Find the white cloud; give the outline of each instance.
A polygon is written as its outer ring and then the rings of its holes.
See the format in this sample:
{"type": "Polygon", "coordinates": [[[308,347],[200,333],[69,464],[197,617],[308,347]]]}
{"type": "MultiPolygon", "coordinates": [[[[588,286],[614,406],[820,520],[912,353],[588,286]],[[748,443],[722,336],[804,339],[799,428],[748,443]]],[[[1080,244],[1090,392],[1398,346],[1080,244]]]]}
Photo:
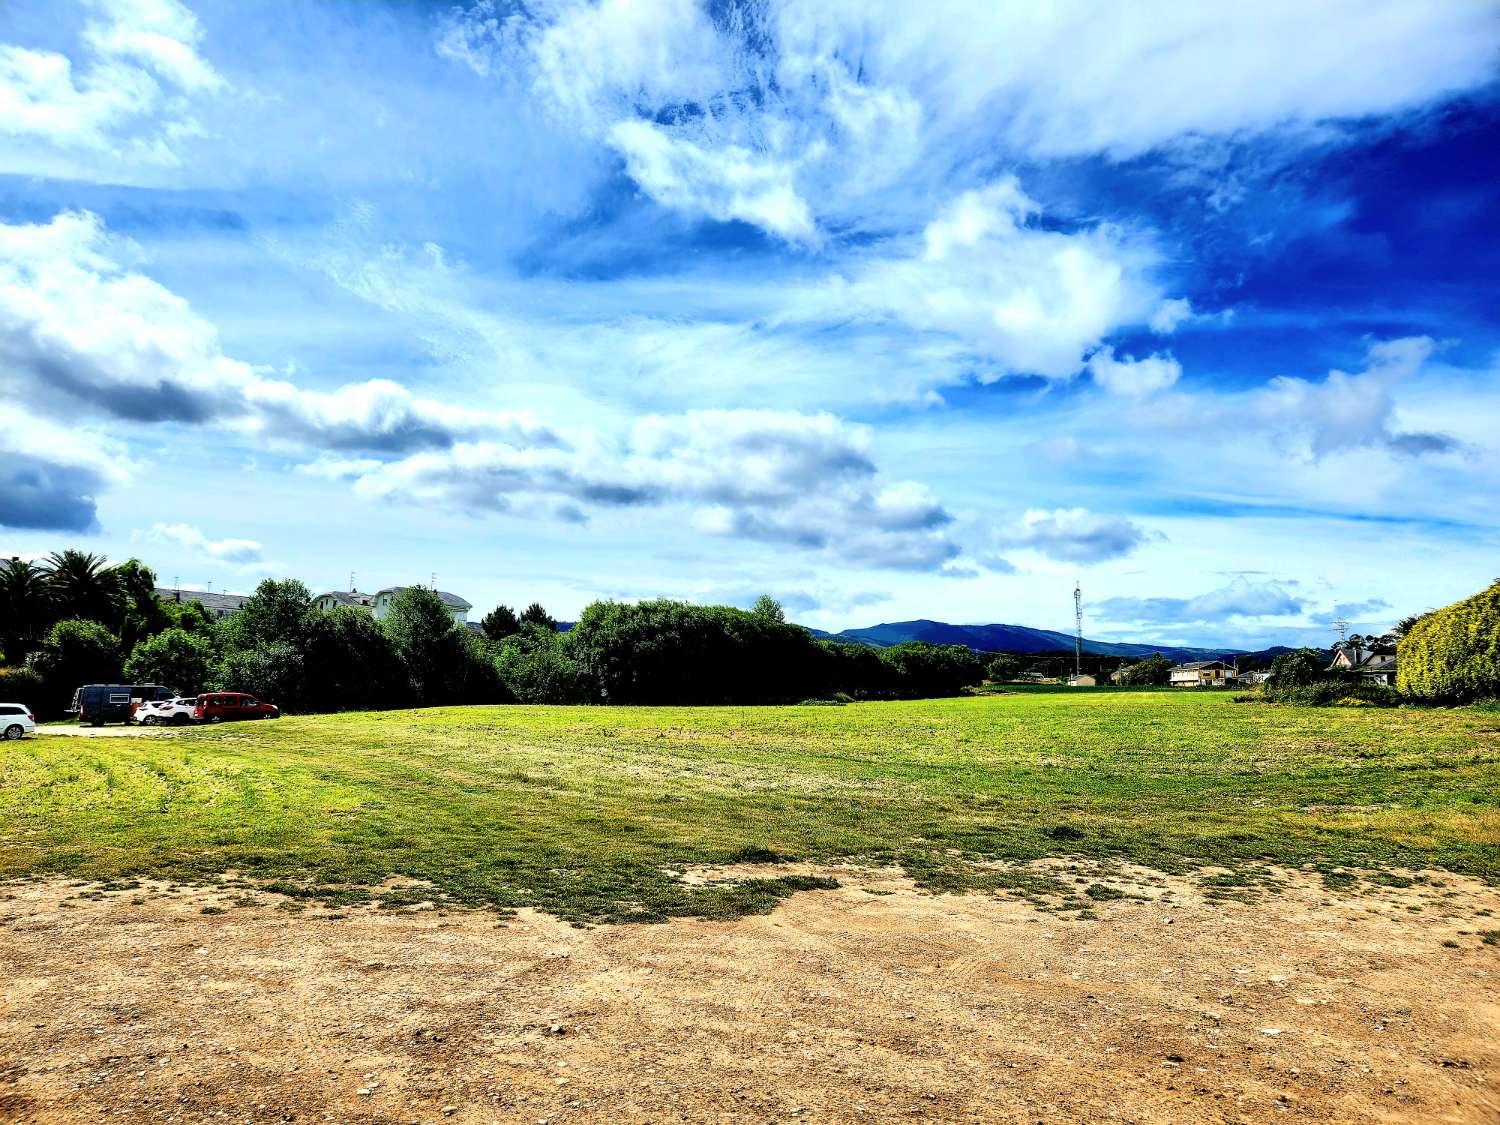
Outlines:
{"type": "Polygon", "coordinates": [[[1030,0],[914,5],[893,0],[708,8],[687,0],[551,0],[519,10],[483,0],[451,20],[442,47],[452,57],[531,91],[563,125],[619,147],[618,124],[634,123],[623,137],[628,170],[657,202],[693,213],[742,218],[780,236],[803,239],[802,214],[820,226],[911,211],[951,171],[977,165],[977,137],[1020,161],[1102,154],[1124,159],[1182,139],[1314,128],[1327,121],[1398,112],[1489,81],[1494,76],[1497,35],[1492,6],[1483,0],[1458,0],[1434,7],[1397,0],[1331,0],[1312,11],[1292,0],[1233,6],[1192,3],[1039,6],[1030,0]],[[774,205],[745,183],[774,184],[774,205]],[[885,191],[900,180],[908,192],[899,202],[885,191]]]}
{"type": "MultiPolygon", "coordinates": [[[[597,509],[677,505],[686,507],[698,532],[824,551],[848,562],[894,569],[936,570],[957,556],[959,549],[944,532],[952,518],[933,494],[914,482],[892,482],[882,477],[870,456],[868,431],[826,414],[810,415],[779,411],[731,410],[648,416],[635,422],[623,443],[597,432],[570,432],[567,448],[522,448],[500,442],[460,443],[445,452],[425,452],[377,465],[350,463],[343,470],[365,498],[451,505],[473,511],[555,511],[576,505],[597,509]]],[[[335,474],[340,467],[325,462],[320,471],[335,474]]]]}
{"type": "Polygon", "coordinates": [[[149,537],[159,541],[173,543],[202,559],[238,567],[258,568],[265,564],[263,544],[253,540],[238,538],[210,539],[199,529],[190,525],[156,523],[149,531],[149,537]]]}
{"type": "Polygon", "coordinates": [[[94,5],[100,16],[87,22],[82,32],[82,65],[57,52],[0,43],[0,154],[8,171],[53,174],[68,167],[67,154],[107,157],[148,164],[175,164],[173,143],[199,130],[191,111],[191,99],[217,93],[226,86],[223,77],[198,52],[202,33],[192,12],[176,0],[102,0],[94,5]]]}
{"type": "Polygon", "coordinates": [[[1273,581],[1254,582],[1240,579],[1224,587],[1190,597],[1115,597],[1107,599],[1094,607],[1094,613],[1105,620],[1146,624],[1182,624],[1217,623],[1235,619],[1297,616],[1307,608],[1307,600],[1296,592],[1296,583],[1273,581]]]}
{"type": "Polygon", "coordinates": [[[1365,370],[1353,374],[1333,369],[1321,383],[1282,375],[1253,396],[1250,405],[1254,417],[1263,425],[1304,447],[1314,460],[1339,452],[1372,447],[1407,456],[1456,451],[1460,444],[1445,434],[1397,431],[1393,386],[1415,374],[1435,353],[1438,344],[1428,337],[1411,337],[1375,343],[1368,350],[1365,370]]]}
{"type": "Polygon", "coordinates": [[[45,225],[0,225],[0,354],[18,377],[10,392],[61,414],[200,424],[213,420],[243,426],[270,440],[386,452],[448,445],[461,438],[497,437],[543,444],[557,439],[526,413],[468,409],[418,397],[393,381],[374,379],[326,391],[306,390],[222,353],[214,326],[194,312],[188,302],[129,265],[141,255],[133,243],[109,236],[97,215],[62,213],[45,225]]]}
{"type": "Polygon", "coordinates": [[[1079,563],[1087,565],[1124,557],[1134,552],[1153,536],[1129,518],[1095,513],[1083,508],[1049,510],[1028,510],[1017,528],[998,532],[997,541],[1003,546],[1033,550],[1055,561],[1079,563]]]}
{"type": "Polygon", "coordinates": [[[1098,350],[1088,360],[1088,370],[1098,384],[1115,394],[1131,396],[1144,396],[1167,388],[1177,382],[1181,375],[1181,365],[1169,354],[1158,353],[1137,361],[1132,355],[1116,360],[1113,348],[1106,347],[1098,350]]]}
{"type": "Polygon", "coordinates": [[[834,285],[826,296],[825,313],[843,306],[871,315],[889,315],[912,327],[956,336],[991,362],[978,370],[985,381],[1007,374],[1033,374],[1068,379],[1081,369],[1085,355],[1119,327],[1145,321],[1159,300],[1159,291],[1148,275],[1157,262],[1154,252],[1105,225],[1069,234],[1027,224],[1037,207],[1009,177],[983,190],[963,193],[926,226],[920,253],[872,260],[856,271],[853,281],[834,285]]]}
{"type": "Polygon", "coordinates": [[[1157,335],[1169,335],[1184,322],[1193,318],[1194,314],[1190,300],[1183,298],[1174,298],[1163,301],[1147,322],[1150,328],[1157,335]]]}

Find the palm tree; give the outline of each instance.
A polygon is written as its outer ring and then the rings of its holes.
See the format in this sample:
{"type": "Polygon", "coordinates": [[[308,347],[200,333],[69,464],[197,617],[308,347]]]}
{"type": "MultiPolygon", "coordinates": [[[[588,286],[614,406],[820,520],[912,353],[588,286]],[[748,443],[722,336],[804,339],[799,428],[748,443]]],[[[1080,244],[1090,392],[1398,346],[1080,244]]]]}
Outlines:
{"type": "Polygon", "coordinates": [[[0,567],[0,654],[7,663],[18,664],[35,648],[50,622],[52,595],[46,572],[42,568],[17,558],[13,558],[0,567]]]}
{"type": "Polygon", "coordinates": [[[49,555],[44,564],[57,613],[62,618],[79,618],[92,620],[111,627],[117,623],[125,595],[118,572],[105,557],[71,549],[49,555]]]}

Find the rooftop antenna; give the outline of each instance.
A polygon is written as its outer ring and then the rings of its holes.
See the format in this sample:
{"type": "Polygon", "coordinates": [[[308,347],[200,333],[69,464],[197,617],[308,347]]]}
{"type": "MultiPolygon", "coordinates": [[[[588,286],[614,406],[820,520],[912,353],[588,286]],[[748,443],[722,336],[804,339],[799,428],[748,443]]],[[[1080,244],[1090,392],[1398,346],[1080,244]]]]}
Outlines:
{"type": "Polygon", "coordinates": [[[1081,584],[1075,580],[1074,600],[1075,604],[1075,679],[1081,677],[1081,656],[1083,640],[1082,631],[1083,614],[1081,604],[1081,584]]]}

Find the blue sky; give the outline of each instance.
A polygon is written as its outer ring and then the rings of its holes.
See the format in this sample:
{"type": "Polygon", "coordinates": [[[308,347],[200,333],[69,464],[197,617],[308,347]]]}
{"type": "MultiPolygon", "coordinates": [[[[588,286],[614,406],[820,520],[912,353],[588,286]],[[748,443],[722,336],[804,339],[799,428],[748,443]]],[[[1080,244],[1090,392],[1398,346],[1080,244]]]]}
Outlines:
{"type": "Polygon", "coordinates": [[[744,603],[769,590],[803,622],[828,628],[915,617],[1069,627],[1073,581],[1082,581],[1091,636],[1213,643],[1326,640],[1337,616],[1369,630],[1473,592],[1500,573],[1500,236],[1500,7],[1471,1],[1119,5],[607,2],[261,3],[21,0],[0,10],[0,550],[27,556],[71,544],[145,560],[186,585],[246,590],[263,576],[299,575],[316,589],[437,581],[485,608],[540,600],[566,618],[595,598],[665,596],[744,603]]]}

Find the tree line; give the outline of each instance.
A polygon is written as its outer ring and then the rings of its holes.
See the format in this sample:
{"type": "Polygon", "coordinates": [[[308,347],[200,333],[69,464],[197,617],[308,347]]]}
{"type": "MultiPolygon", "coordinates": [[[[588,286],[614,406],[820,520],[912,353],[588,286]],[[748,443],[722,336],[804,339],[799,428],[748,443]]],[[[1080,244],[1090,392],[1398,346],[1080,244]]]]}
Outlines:
{"type": "Polygon", "coordinates": [[[486,615],[478,630],[457,623],[434,591],[414,586],[397,595],[381,621],[359,608],[314,609],[309,589],[298,580],[264,580],[234,615],[219,622],[187,594],[180,603],[156,595],[154,573],[137,559],[113,567],[100,557],[69,550],[35,564],[14,559],[0,568],[0,698],[20,699],[48,718],[63,713],[77,685],[93,682],[160,683],[187,695],[203,690],[241,690],[299,713],[470,703],[749,704],[929,697],[955,694],[985,680],[985,660],[967,648],[914,642],[882,649],[822,639],[786,620],[778,603],[766,596],[749,610],[661,599],[638,603],[594,602],[565,633],[543,606],[534,603],[519,613],[503,605],[486,615]]]}

